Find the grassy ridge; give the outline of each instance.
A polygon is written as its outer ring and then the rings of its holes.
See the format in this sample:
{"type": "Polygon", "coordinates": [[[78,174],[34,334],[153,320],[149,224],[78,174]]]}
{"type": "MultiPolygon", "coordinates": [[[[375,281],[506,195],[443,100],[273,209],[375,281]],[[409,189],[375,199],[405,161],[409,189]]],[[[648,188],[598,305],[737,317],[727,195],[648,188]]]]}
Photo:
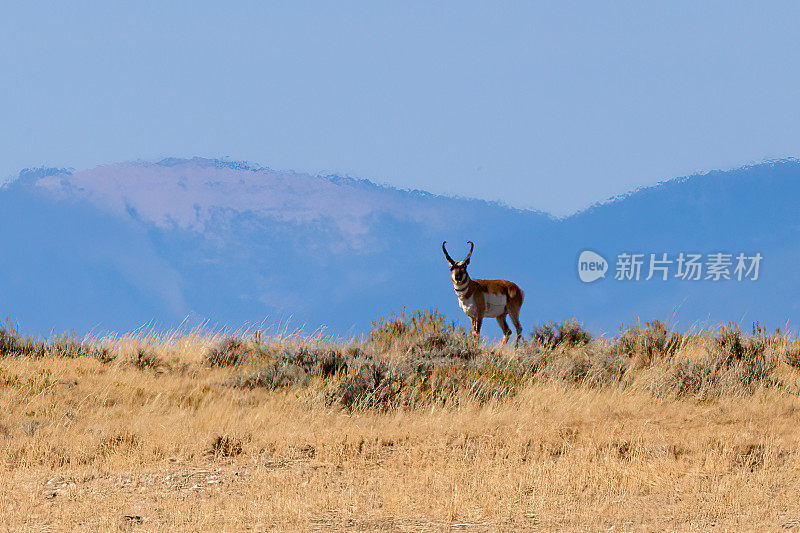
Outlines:
{"type": "Polygon", "coordinates": [[[0,357],[93,357],[106,364],[129,364],[139,369],[158,372],[185,371],[187,364],[236,370],[226,383],[232,387],[278,389],[302,386],[325,390],[322,399],[326,404],[355,408],[393,408],[457,402],[467,397],[484,402],[512,395],[534,382],[563,382],[593,388],[615,386],[645,390],[658,398],[688,398],[706,399],[727,395],[751,394],[759,388],[772,388],[794,394],[799,389],[792,369],[800,369],[800,341],[765,332],[756,322],[748,334],[729,324],[716,331],[691,334],[676,333],[658,321],[647,322],[646,326],[623,329],[614,339],[594,338],[577,321],[540,325],[517,350],[487,345],[434,310],[392,317],[375,325],[365,341],[336,342],[319,338],[279,337],[263,338],[259,332],[237,336],[205,336],[194,333],[187,339],[149,335],[100,338],[89,343],[62,335],[49,341],[23,338],[12,328],[0,326],[0,357]],[[206,345],[196,350],[192,362],[177,356],[175,347],[188,342],[206,345]]]}

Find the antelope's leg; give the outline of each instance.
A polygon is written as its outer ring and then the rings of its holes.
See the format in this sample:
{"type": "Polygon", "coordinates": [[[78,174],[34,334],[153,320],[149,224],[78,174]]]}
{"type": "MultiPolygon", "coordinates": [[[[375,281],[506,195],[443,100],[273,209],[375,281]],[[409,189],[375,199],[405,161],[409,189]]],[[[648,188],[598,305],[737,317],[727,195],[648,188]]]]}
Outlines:
{"type": "Polygon", "coordinates": [[[515,347],[517,347],[521,339],[523,330],[518,317],[519,311],[520,310],[516,310],[509,313],[511,317],[513,323],[516,330],[517,335],[515,343],[515,347]]]}
{"type": "Polygon", "coordinates": [[[511,330],[506,321],[506,313],[497,317],[496,318],[497,322],[504,334],[502,344],[505,345],[510,337],[511,333],[511,330]]]}
{"type": "Polygon", "coordinates": [[[482,316],[479,316],[475,318],[475,331],[478,336],[480,336],[480,332],[483,318],[482,316]]]}

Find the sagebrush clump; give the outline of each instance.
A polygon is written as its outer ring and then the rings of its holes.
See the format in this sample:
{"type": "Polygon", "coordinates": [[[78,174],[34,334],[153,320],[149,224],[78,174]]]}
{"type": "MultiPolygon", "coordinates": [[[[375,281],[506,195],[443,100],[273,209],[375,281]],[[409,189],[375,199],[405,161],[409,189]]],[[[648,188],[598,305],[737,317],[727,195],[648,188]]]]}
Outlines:
{"type": "Polygon", "coordinates": [[[153,349],[149,347],[141,346],[136,348],[130,358],[130,363],[139,370],[149,370],[159,372],[166,371],[169,367],[166,361],[153,349]]]}
{"type": "Polygon", "coordinates": [[[666,359],[674,356],[685,341],[684,335],[673,331],[656,319],[646,323],[646,328],[642,330],[638,327],[632,327],[622,330],[612,344],[612,351],[616,354],[622,355],[631,359],[633,365],[637,368],[646,368],[656,361],[666,359]]]}
{"type": "Polygon", "coordinates": [[[573,319],[560,323],[553,323],[543,324],[533,329],[531,336],[532,341],[547,347],[554,348],[562,347],[567,348],[586,345],[591,342],[592,336],[584,328],[582,324],[573,319]]]}
{"type": "Polygon", "coordinates": [[[421,358],[469,359],[478,355],[481,351],[480,343],[476,336],[459,327],[455,321],[447,322],[445,316],[434,309],[425,312],[417,311],[407,318],[403,312],[379,323],[373,323],[373,328],[367,339],[367,345],[382,353],[394,353],[400,355],[410,355],[421,358]]]}
{"type": "Polygon", "coordinates": [[[214,346],[210,348],[204,357],[205,364],[212,367],[220,367],[235,366],[240,364],[248,358],[253,351],[249,344],[245,339],[234,337],[227,337],[214,346]]]}

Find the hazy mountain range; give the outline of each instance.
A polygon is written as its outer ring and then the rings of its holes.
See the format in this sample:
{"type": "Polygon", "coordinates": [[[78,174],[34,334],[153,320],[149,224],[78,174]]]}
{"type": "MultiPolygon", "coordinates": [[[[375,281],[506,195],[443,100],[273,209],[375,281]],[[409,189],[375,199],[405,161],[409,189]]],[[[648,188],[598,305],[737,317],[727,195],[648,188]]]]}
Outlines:
{"type": "MultiPolygon", "coordinates": [[[[676,179],[634,192],[563,219],[488,202],[378,186],[368,181],[283,172],[236,163],[195,158],[109,165],[86,170],[30,169],[0,189],[0,220],[4,236],[0,264],[0,314],[30,332],[44,334],[72,329],[78,333],[129,330],[150,322],[160,329],[209,320],[212,326],[239,327],[262,323],[312,330],[324,325],[332,335],[363,334],[373,321],[397,311],[435,307],[466,323],[454,297],[440,243],[446,239],[452,256],[464,256],[468,239],[476,242],[470,270],[473,277],[513,279],[527,292],[521,319],[526,331],[539,322],[576,317],[594,331],[614,333],[619,326],[658,318],[682,329],[731,321],[747,326],[756,319],[769,328],[796,328],[799,314],[797,267],[800,256],[800,162],[788,160],[676,179]],[[680,252],[702,254],[704,262],[713,253],[731,254],[730,280],[685,280],[675,277],[677,263],[669,265],[669,280],[646,280],[650,253],[676,260],[680,252]],[[585,284],[578,278],[577,263],[581,250],[596,251],[609,262],[606,278],[585,284]],[[644,263],[640,281],[614,279],[618,253],[643,253],[644,263]],[[762,256],[757,280],[736,280],[734,269],[737,254],[762,256]]],[[[496,338],[498,329],[492,320],[485,325],[485,332],[496,338]]]]}

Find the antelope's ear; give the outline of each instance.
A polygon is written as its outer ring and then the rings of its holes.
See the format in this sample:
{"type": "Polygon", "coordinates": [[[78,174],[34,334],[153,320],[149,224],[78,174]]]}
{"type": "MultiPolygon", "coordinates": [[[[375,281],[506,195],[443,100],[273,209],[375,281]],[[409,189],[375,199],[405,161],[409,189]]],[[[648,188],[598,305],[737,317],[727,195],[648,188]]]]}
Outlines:
{"type": "Polygon", "coordinates": [[[466,266],[470,264],[470,258],[466,258],[462,263],[463,266],[466,266]]]}

